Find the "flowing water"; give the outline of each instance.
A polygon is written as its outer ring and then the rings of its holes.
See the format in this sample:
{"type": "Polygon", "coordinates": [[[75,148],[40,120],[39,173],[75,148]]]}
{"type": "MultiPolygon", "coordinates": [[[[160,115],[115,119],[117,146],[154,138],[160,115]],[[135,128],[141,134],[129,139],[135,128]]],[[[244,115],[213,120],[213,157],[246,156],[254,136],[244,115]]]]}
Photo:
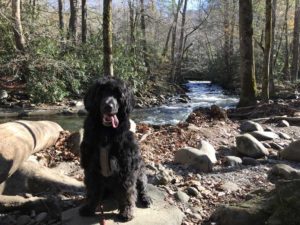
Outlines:
{"type": "MultiPolygon", "coordinates": [[[[214,104],[226,108],[234,107],[238,101],[238,97],[224,94],[224,90],[219,86],[212,83],[208,81],[189,81],[186,85],[188,92],[186,93],[189,97],[191,99],[189,103],[172,103],[158,107],[154,107],[145,109],[137,109],[133,111],[131,118],[136,122],[141,123],[141,122],[155,125],[172,124],[176,124],[186,120],[188,116],[195,108],[200,107],[209,107],[214,104]]],[[[51,115],[47,116],[31,117],[22,118],[28,120],[47,120],[54,121],[60,124],[63,128],[67,130],[74,131],[79,129],[83,126],[83,122],[85,117],[81,116],[73,115],[68,116],[64,115],[51,115]]],[[[14,120],[13,118],[9,118],[5,119],[1,119],[0,122],[1,123],[14,120]]]]}

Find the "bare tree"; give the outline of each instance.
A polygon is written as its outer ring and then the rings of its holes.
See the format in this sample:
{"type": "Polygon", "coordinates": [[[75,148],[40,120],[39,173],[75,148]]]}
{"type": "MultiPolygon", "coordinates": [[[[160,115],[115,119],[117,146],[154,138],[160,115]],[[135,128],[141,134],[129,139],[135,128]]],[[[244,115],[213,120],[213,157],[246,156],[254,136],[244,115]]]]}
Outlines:
{"type": "Polygon", "coordinates": [[[25,45],[26,45],[24,36],[23,31],[21,20],[21,19],[20,0],[12,0],[12,13],[13,25],[13,29],[15,40],[15,42],[17,50],[22,51],[26,50],[25,49],[25,45]]]}
{"type": "Polygon", "coordinates": [[[241,85],[241,89],[240,100],[238,106],[240,107],[252,105],[256,105],[256,89],[255,68],[254,64],[253,43],[253,17],[252,0],[239,0],[239,22],[240,44],[240,67],[241,85]]]}
{"type": "Polygon", "coordinates": [[[288,20],[289,4],[289,0],[286,0],[285,3],[286,3],[285,6],[284,23],[284,36],[285,40],[284,51],[284,65],[282,71],[283,75],[286,80],[290,80],[289,65],[289,46],[288,29],[288,20]]]}
{"type": "Polygon", "coordinates": [[[103,54],[104,52],[103,61],[103,69],[104,75],[109,76],[114,76],[113,67],[112,45],[112,0],[103,0],[103,54]]]}
{"type": "Polygon", "coordinates": [[[82,43],[86,43],[87,35],[87,9],[86,0],[82,0],[81,9],[82,19],[81,17],[82,21],[82,29],[81,33],[82,39],[82,43]]]}
{"type": "Polygon", "coordinates": [[[295,11],[294,24],[293,43],[292,57],[291,72],[291,78],[294,83],[298,78],[299,66],[299,41],[300,23],[300,7],[299,0],[295,0],[295,11]]]}
{"type": "Polygon", "coordinates": [[[184,4],[182,14],[182,19],[180,31],[180,37],[178,47],[178,52],[176,62],[176,79],[179,79],[181,75],[182,63],[183,56],[184,40],[185,25],[186,21],[186,13],[188,0],[184,0],[184,4]]]}
{"type": "Polygon", "coordinates": [[[275,43],[274,45],[275,40],[275,36],[276,20],[277,2],[277,0],[273,0],[272,3],[272,27],[271,31],[272,35],[271,40],[270,60],[269,85],[269,90],[270,96],[274,96],[275,94],[274,73],[274,67],[276,59],[275,61],[274,57],[274,49],[275,43]]]}
{"type": "Polygon", "coordinates": [[[77,13],[78,9],[78,0],[70,0],[70,13],[69,26],[68,39],[71,39],[74,44],[78,43],[77,42],[77,31],[78,17],[77,13]]]}
{"type": "Polygon", "coordinates": [[[58,6],[59,22],[59,28],[61,33],[63,34],[64,29],[64,25],[63,10],[63,0],[58,0],[58,6]]]}
{"type": "Polygon", "coordinates": [[[265,3],[266,3],[265,10],[265,20],[266,18],[265,27],[265,40],[264,55],[263,74],[262,93],[262,98],[265,102],[269,100],[269,85],[270,65],[270,56],[271,52],[272,36],[272,0],[266,0],[265,3]]]}
{"type": "Polygon", "coordinates": [[[147,74],[150,75],[151,73],[149,61],[148,57],[149,57],[148,49],[147,49],[146,32],[145,14],[145,9],[144,0],[140,0],[140,5],[141,9],[140,14],[141,12],[141,22],[142,40],[142,45],[144,58],[144,62],[147,70],[147,74]]]}

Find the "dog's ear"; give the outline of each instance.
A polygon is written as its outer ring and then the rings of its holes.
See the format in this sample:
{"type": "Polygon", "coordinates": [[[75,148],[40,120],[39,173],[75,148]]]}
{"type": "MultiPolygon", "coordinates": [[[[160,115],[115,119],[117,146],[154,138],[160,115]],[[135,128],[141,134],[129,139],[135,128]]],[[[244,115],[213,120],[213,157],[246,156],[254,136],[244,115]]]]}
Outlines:
{"type": "Polygon", "coordinates": [[[98,82],[95,82],[88,90],[86,94],[85,93],[84,102],[85,109],[89,112],[90,112],[95,105],[96,103],[97,91],[98,93],[99,86],[98,82]]]}
{"type": "Polygon", "coordinates": [[[124,88],[122,93],[123,93],[124,96],[122,96],[125,101],[125,112],[128,114],[133,110],[135,102],[134,100],[134,96],[133,92],[131,88],[126,86],[126,84],[124,84],[124,88]]]}

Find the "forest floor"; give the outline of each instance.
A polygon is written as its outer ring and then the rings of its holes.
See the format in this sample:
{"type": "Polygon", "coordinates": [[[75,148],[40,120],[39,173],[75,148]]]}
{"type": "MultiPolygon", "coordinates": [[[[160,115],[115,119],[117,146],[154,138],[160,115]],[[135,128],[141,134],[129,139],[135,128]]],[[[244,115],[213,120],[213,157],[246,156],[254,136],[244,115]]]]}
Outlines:
{"type": "MultiPolygon", "coordinates": [[[[241,165],[237,167],[228,167],[223,158],[228,155],[237,155],[235,148],[235,137],[240,134],[239,126],[242,120],[238,119],[230,119],[230,117],[245,116],[252,118],[272,117],[276,115],[280,116],[284,115],[291,116],[297,115],[298,109],[300,109],[300,101],[295,100],[278,104],[263,104],[253,108],[227,111],[229,118],[224,114],[217,114],[209,109],[199,109],[192,113],[186,122],[172,126],[167,125],[161,126],[152,126],[144,124],[138,124],[136,135],[140,145],[143,157],[146,163],[149,182],[158,186],[166,192],[167,196],[166,200],[172,204],[177,205],[185,214],[183,225],[202,224],[209,224],[208,219],[217,207],[223,204],[239,203],[248,199],[252,192],[259,190],[267,191],[273,189],[274,185],[267,179],[268,172],[274,164],[284,163],[300,169],[300,164],[281,160],[276,154],[271,157],[254,160],[252,165],[241,165]],[[197,171],[189,167],[174,163],[174,155],[177,150],[186,146],[197,147],[201,140],[207,140],[216,150],[217,162],[214,166],[212,172],[206,173],[197,171]],[[189,199],[184,202],[176,200],[175,194],[180,191],[190,194],[189,199]],[[190,188],[196,189],[196,193],[189,193],[190,188]],[[161,174],[164,176],[162,182],[160,176],[161,174]]],[[[83,173],[79,166],[79,158],[71,153],[66,144],[66,140],[71,133],[65,132],[55,146],[44,151],[36,154],[40,162],[49,167],[59,167],[63,163],[64,173],[72,176],[79,180],[83,180],[83,173]],[[66,166],[66,162],[72,163],[70,167],[66,166]]],[[[300,127],[296,126],[282,127],[278,127],[276,122],[268,122],[268,119],[262,119],[261,124],[264,128],[268,127],[273,129],[276,132],[283,132],[289,135],[293,139],[289,140],[280,139],[275,142],[283,147],[288,145],[293,140],[300,138],[300,127]]],[[[274,149],[270,148],[269,151],[275,153],[274,149]]]]}

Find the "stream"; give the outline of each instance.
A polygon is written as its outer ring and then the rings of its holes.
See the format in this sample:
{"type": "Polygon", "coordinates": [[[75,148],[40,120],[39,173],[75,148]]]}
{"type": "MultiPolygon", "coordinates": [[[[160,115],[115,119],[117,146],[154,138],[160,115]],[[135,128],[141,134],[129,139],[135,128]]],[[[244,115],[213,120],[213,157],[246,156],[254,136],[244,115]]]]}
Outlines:
{"type": "MultiPolygon", "coordinates": [[[[186,120],[189,115],[195,108],[202,107],[209,107],[214,104],[226,108],[234,107],[238,102],[238,97],[224,94],[224,90],[220,86],[213,84],[209,81],[190,81],[184,85],[188,91],[187,94],[190,99],[190,103],[175,103],[172,101],[168,104],[162,106],[143,109],[135,109],[132,114],[131,118],[138,123],[144,123],[156,125],[172,124],[173,125],[186,120]]],[[[48,120],[56,122],[60,124],[63,128],[67,130],[74,131],[78,130],[83,127],[84,116],[72,115],[68,116],[64,115],[47,115],[49,116],[30,117],[26,117],[21,119],[30,120],[48,120]]],[[[6,122],[14,120],[13,118],[8,118],[4,119],[0,119],[0,123],[6,122]]]]}

